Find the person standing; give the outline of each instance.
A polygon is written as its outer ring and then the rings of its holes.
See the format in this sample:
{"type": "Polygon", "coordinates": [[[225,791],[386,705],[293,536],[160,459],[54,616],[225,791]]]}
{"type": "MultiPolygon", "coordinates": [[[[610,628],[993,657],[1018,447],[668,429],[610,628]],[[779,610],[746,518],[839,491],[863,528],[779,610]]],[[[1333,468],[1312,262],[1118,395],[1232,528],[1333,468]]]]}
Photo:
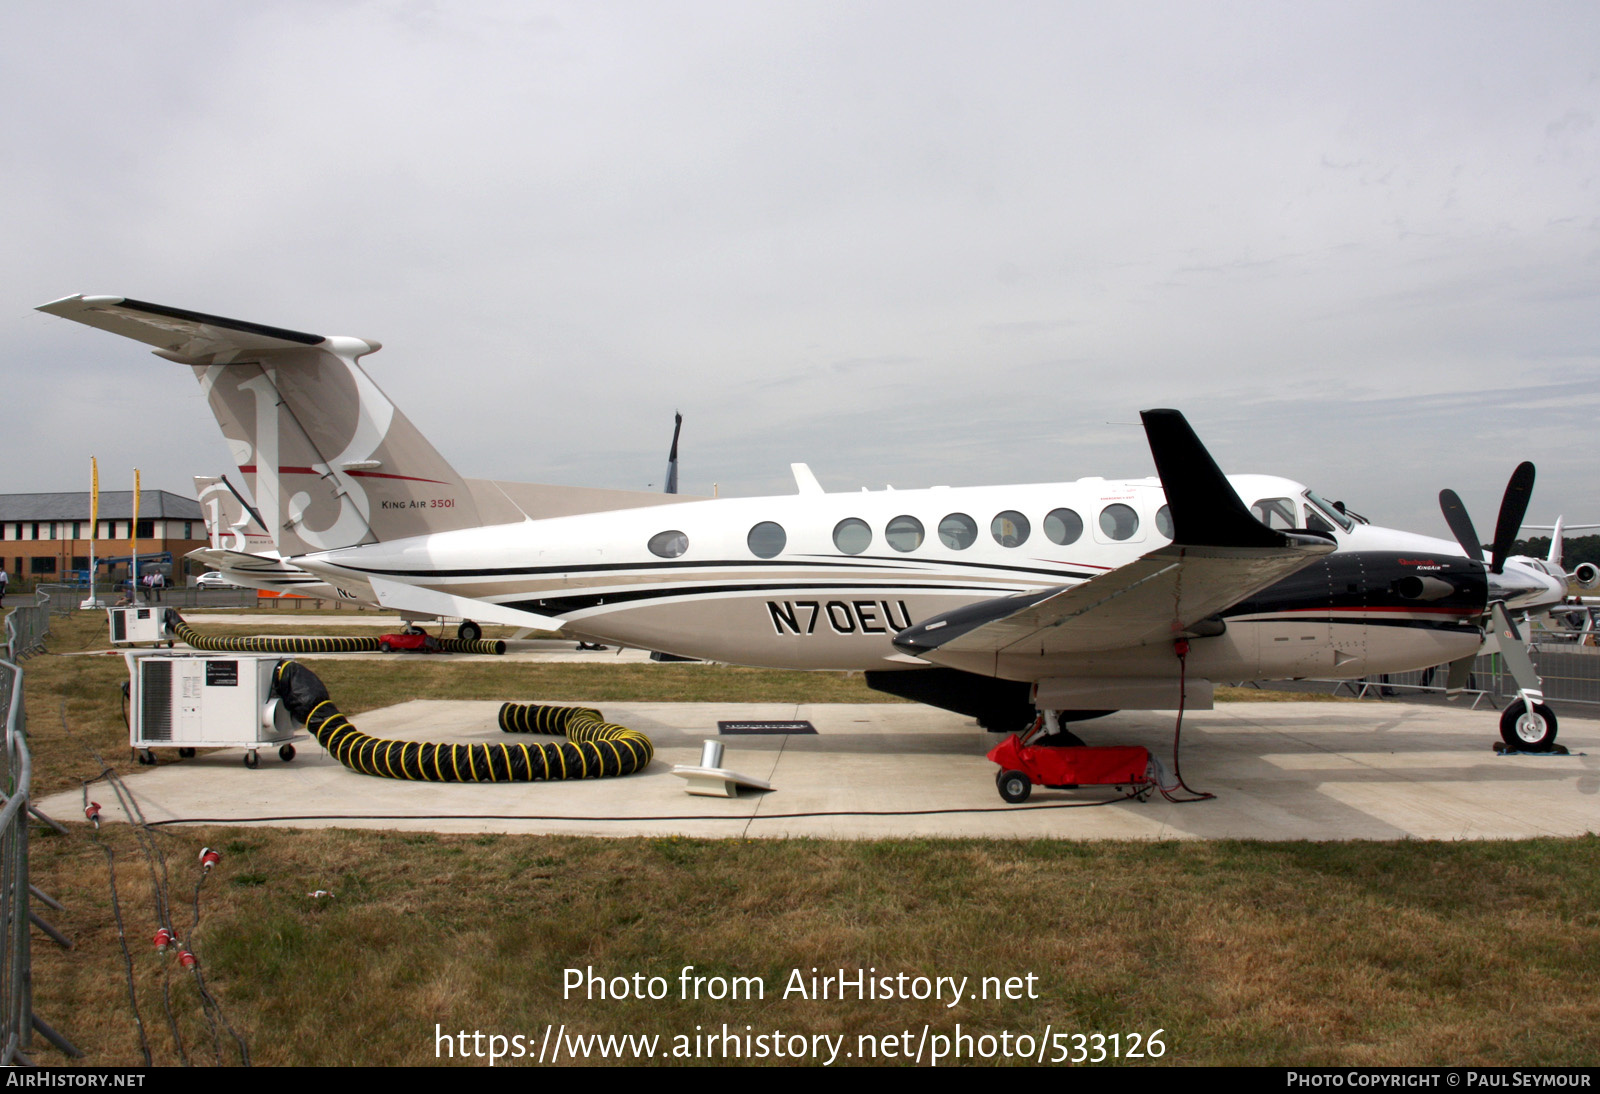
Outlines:
{"type": "Polygon", "coordinates": [[[2,564],[0,564],[0,607],[3,607],[4,599],[9,581],[9,575],[2,564]]]}

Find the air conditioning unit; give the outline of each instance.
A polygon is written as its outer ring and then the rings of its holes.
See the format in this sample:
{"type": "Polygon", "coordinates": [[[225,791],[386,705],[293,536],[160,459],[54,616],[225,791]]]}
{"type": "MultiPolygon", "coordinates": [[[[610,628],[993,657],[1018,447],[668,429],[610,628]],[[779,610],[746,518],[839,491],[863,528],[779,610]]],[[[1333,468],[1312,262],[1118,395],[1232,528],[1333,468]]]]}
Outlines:
{"type": "Polygon", "coordinates": [[[154,763],[153,747],[175,747],[185,756],[200,748],[245,747],[245,766],[257,767],[259,748],[278,745],[281,759],[293,759],[294,719],[272,691],[274,671],[282,659],[272,655],[177,654],[153,651],[128,651],[123,653],[130,672],[129,705],[130,744],[141,763],[154,763]]]}
{"type": "Polygon", "coordinates": [[[170,646],[173,638],[166,632],[163,618],[164,610],[158,607],[125,607],[107,609],[110,623],[110,640],[113,645],[159,644],[166,643],[170,646]]]}

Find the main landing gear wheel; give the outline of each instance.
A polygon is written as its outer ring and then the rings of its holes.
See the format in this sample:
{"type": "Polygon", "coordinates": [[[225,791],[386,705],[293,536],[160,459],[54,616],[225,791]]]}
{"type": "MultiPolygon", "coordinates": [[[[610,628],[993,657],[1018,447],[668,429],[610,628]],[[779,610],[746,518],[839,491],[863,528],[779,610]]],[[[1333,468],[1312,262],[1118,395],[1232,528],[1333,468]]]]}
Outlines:
{"type": "Polygon", "coordinates": [[[1010,804],[1019,804],[1026,801],[1031,795],[1032,784],[1028,775],[1024,772],[1012,770],[1000,772],[997,776],[997,785],[1001,798],[1010,804]]]}
{"type": "Polygon", "coordinates": [[[1525,700],[1519,699],[1512,702],[1501,714],[1500,729],[1502,738],[1509,747],[1519,751],[1536,752],[1549,751],[1554,744],[1557,734],[1557,718],[1549,706],[1542,703],[1534,704],[1531,712],[1527,712],[1525,700]]]}
{"type": "Polygon", "coordinates": [[[464,620],[458,627],[458,638],[465,641],[476,641],[482,638],[482,627],[472,620],[464,620]]]}

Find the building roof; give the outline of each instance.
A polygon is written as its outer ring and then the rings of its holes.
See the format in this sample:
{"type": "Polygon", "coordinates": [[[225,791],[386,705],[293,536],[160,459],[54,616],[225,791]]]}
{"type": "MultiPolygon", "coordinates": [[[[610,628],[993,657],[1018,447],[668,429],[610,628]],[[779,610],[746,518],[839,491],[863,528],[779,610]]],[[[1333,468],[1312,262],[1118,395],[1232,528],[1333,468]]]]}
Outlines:
{"type": "MultiPolygon", "coordinates": [[[[90,513],[90,495],[88,491],[46,493],[0,494],[0,521],[88,520],[90,513]]],[[[202,512],[196,500],[162,490],[142,490],[140,498],[140,519],[164,519],[201,520],[202,512]]],[[[101,520],[132,519],[132,491],[100,491],[99,516],[101,520]]]]}

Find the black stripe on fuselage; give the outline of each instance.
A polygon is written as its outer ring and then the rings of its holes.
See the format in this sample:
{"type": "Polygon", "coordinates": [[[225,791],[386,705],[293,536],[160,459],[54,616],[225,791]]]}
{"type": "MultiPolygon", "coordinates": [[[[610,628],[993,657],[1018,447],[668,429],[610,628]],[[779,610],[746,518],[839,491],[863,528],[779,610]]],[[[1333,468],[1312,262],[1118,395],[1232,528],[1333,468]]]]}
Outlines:
{"type": "Polygon", "coordinates": [[[784,593],[830,592],[841,597],[860,597],[866,594],[873,598],[900,595],[908,591],[971,593],[986,595],[996,593],[996,587],[914,583],[883,583],[855,586],[842,586],[835,583],[739,583],[717,585],[655,586],[625,591],[550,597],[498,603],[510,608],[539,613],[559,613],[617,604],[731,593],[784,593]]]}
{"type": "Polygon", "coordinates": [[[1220,613],[1224,620],[1244,616],[1289,615],[1303,622],[1313,613],[1364,612],[1380,615],[1385,612],[1404,611],[1437,614],[1435,619],[1412,621],[1368,619],[1372,625],[1441,627],[1451,625],[1437,616],[1455,613],[1463,624],[1482,615],[1487,605],[1487,577],[1483,563],[1457,556],[1431,556],[1416,552],[1368,551],[1330,554],[1220,613]],[[1419,577],[1437,579],[1451,586],[1449,594],[1433,599],[1408,598],[1399,592],[1403,581],[1419,577]]]}
{"type": "Polygon", "coordinates": [[[349,572],[405,579],[429,579],[531,576],[628,571],[650,571],[694,568],[721,569],[757,567],[836,567],[864,571],[899,570],[910,573],[924,574],[951,567],[1008,573],[1038,574],[1058,579],[1086,580],[1099,574],[1081,569],[1054,569],[944,560],[918,560],[894,559],[877,556],[858,556],[863,562],[803,557],[763,560],[752,559],[699,561],[673,560],[563,566],[533,567],[528,566],[417,570],[359,566],[327,560],[349,572]]]}

